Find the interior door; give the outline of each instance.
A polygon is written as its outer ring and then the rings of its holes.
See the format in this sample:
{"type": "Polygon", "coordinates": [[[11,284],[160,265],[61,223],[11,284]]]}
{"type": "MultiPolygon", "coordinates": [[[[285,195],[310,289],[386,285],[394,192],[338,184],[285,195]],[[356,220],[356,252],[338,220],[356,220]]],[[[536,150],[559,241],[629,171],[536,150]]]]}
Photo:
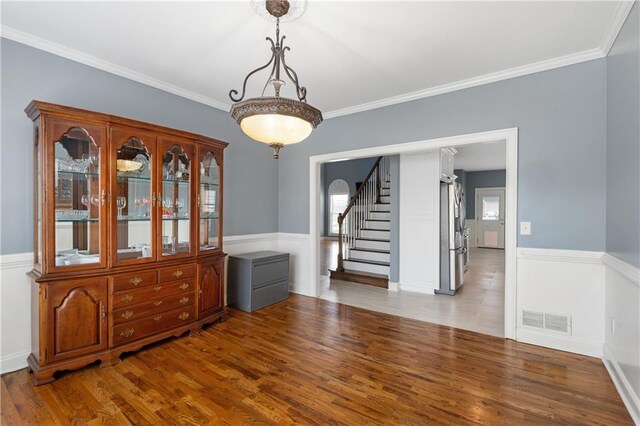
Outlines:
{"type": "Polygon", "coordinates": [[[479,247],[504,249],[504,234],[505,192],[505,188],[483,188],[481,189],[476,189],[476,203],[477,243],[479,247]]]}

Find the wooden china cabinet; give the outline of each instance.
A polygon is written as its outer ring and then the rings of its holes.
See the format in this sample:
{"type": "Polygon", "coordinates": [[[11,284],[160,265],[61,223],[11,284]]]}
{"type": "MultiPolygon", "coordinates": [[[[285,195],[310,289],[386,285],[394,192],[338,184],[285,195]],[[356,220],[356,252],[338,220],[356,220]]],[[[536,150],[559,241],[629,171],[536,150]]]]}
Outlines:
{"type": "Polygon", "coordinates": [[[32,335],[32,353],[27,360],[38,385],[52,381],[55,371],[75,369],[100,359],[102,366],[119,362],[120,355],[161,339],[201,330],[203,325],[227,318],[224,300],[225,254],[222,249],[223,152],[227,143],[203,136],[119,117],[33,100],[25,111],[34,124],[34,226],[34,268],[31,273],[32,335]]]}

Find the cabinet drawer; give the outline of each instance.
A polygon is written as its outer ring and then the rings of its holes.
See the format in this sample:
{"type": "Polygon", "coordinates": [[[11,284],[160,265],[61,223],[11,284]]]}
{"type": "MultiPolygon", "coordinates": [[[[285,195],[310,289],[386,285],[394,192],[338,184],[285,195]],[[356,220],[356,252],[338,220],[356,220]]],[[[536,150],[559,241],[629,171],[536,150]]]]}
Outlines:
{"type": "Polygon", "coordinates": [[[159,332],[193,322],[195,318],[195,306],[184,307],[152,315],[139,320],[125,323],[113,327],[113,344],[116,345],[130,342],[153,334],[159,332]]]}
{"type": "Polygon", "coordinates": [[[253,263],[252,278],[252,288],[257,288],[277,280],[285,280],[288,278],[289,266],[288,257],[278,257],[271,259],[263,260],[253,263]]]}
{"type": "Polygon", "coordinates": [[[112,305],[114,309],[136,305],[145,302],[155,300],[169,296],[187,292],[193,294],[195,287],[195,282],[193,278],[181,280],[168,283],[152,285],[144,287],[138,289],[121,291],[113,294],[113,301],[112,305]]]}
{"type": "Polygon", "coordinates": [[[196,264],[190,265],[184,265],[165,268],[159,269],[159,282],[161,283],[184,279],[194,277],[196,274],[196,264]]]}
{"type": "Polygon", "coordinates": [[[136,321],[147,316],[163,312],[181,307],[187,307],[193,305],[195,301],[194,292],[190,292],[184,293],[160,299],[146,301],[133,306],[121,308],[113,312],[113,323],[118,324],[127,322],[136,321]]]}
{"type": "Polygon", "coordinates": [[[142,287],[148,285],[157,283],[157,272],[154,270],[137,273],[127,274],[115,276],[113,279],[113,290],[118,291],[142,287]]]}
{"type": "Polygon", "coordinates": [[[267,285],[253,290],[252,292],[251,311],[253,311],[287,299],[289,292],[288,280],[284,280],[267,285]]]}

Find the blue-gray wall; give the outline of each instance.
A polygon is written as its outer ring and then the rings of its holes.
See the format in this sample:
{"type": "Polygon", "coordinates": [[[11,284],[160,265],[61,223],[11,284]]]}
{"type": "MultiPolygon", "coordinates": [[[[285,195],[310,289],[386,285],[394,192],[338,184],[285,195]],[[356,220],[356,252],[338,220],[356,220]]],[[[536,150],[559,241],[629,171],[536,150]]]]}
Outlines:
{"type": "Polygon", "coordinates": [[[366,158],[343,161],[325,163],[321,165],[321,207],[324,211],[321,233],[321,235],[326,236],[329,229],[328,216],[329,212],[328,195],[328,189],[330,184],[337,179],[343,179],[349,184],[350,198],[355,195],[357,182],[362,182],[375,162],[377,157],[366,158]]]}
{"type": "Polygon", "coordinates": [[[605,247],[605,171],[606,59],[600,59],[441,95],[327,120],[303,143],[288,147],[280,162],[278,171],[279,183],[279,232],[309,233],[309,157],[313,155],[386,145],[485,131],[515,127],[519,128],[518,220],[532,221],[534,232],[529,236],[518,236],[518,245],[524,247],[589,250],[603,251],[605,247]]]}
{"type": "Polygon", "coordinates": [[[0,208],[2,233],[0,241],[0,254],[31,252],[33,235],[32,144],[32,125],[23,110],[31,100],[35,99],[118,115],[203,134],[229,142],[225,155],[224,235],[248,234],[277,231],[277,177],[278,163],[271,158],[270,149],[247,138],[227,113],[109,73],[102,71],[2,38],[1,43],[1,148],[0,171],[2,200],[0,208]]]}
{"type": "Polygon", "coordinates": [[[630,264],[640,267],[640,31],[639,26],[640,7],[636,2],[607,58],[607,143],[606,156],[607,160],[606,191],[606,251],[630,264]]]}
{"type": "Polygon", "coordinates": [[[478,188],[505,187],[506,185],[506,170],[492,170],[490,171],[484,171],[466,172],[465,187],[465,192],[466,214],[467,219],[475,219],[475,190],[478,188]]]}

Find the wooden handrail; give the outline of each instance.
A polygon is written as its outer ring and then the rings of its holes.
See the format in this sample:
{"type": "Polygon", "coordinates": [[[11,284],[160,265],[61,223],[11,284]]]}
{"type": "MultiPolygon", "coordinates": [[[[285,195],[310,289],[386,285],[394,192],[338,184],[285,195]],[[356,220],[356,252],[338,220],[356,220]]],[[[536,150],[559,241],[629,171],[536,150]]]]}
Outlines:
{"type": "Polygon", "coordinates": [[[344,271],[343,260],[344,260],[343,243],[343,223],[345,218],[355,203],[358,198],[364,191],[366,186],[374,172],[377,171],[376,178],[376,199],[378,203],[379,201],[381,184],[380,179],[379,164],[383,157],[379,156],[367,175],[362,184],[350,201],[344,212],[338,215],[338,233],[339,249],[337,259],[337,266],[336,270],[342,272],[344,271]]]}
{"type": "MultiPolygon", "coordinates": [[[[343,213],[338,215],[338,222],[340,226],[348,213],[355,203],[358,197],[363,191],[369,179],[377,168],[379,164],[383,157],[379,156],[364,180],[362,185],[358,189],[355,194],[351,199],[350,202],[343,213]]],[[[379,179],[379,174],[378,177],[379,179]]]]}

